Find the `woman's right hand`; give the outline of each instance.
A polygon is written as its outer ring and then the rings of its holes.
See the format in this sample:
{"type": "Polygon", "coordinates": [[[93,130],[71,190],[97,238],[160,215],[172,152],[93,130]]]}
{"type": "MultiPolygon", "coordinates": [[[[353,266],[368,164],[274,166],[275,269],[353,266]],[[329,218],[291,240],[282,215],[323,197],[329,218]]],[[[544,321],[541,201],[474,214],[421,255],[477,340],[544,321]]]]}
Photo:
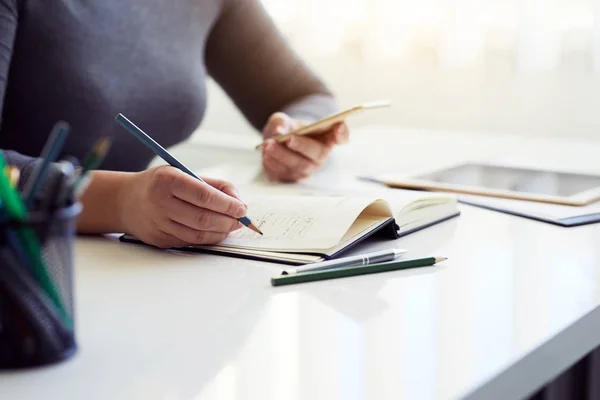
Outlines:
{"type": "Polygon", "coordinates": [[[144,242],[161,248],[178,247],[203,244],[215,244],[225,239],[229,233],[244,226],[236,219],[246,215],[247,207],[239,198],[236,188],[230,183],[217,179],[203,178],[206,183],[201,182],[176,168],[168,166],[161,166],[131,175],[128,184],[122,186],[119,196],[120,218],[126,231],[144,242]]]}

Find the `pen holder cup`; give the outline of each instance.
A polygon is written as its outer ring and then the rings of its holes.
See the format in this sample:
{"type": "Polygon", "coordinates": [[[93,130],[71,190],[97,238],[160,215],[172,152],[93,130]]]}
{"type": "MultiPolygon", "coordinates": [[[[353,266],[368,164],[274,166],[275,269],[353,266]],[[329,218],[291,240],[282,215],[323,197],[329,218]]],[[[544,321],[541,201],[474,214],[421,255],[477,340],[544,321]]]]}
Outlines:
{"type": "Polygon", "coordinates": [[[73,247],[76,234],[76,219],[82,208],[81,204],[77,203],[48,214],[31,212],[25,222],[5,221],[0,223],[0,370],[10,370],[37,367],[69,359],[76,351],[74,320],[73,281],[73,247]]]}

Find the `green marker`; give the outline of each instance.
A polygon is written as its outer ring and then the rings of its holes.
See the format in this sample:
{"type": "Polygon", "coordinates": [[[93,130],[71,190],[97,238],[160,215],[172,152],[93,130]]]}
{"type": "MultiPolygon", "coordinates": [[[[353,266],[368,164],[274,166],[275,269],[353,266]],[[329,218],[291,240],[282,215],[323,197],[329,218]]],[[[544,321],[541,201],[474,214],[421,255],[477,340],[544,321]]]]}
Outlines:
{"type": "Polygon", "coordinates": [[[8,178],[4,172],[6,165],[5,159],[2,153],[0,151],[0,196],[7,211],[10,217],[19,221],[24,221],[27,217],[27,210],[24,203],[16,189],[13,188],[8,178]]]}
{"type": "MultiPolygon", "coordinates": [[[[41,254],[41,245],[35,233],[32,228],[23,226],[17,229],[17,234],[33,267],[36,278],[44,290],[55,304],[66,326],[71,330],[73,326],[72,320],[69,316],[60,298],[57,290],[49,274],[41,254]]],[[[24,221],[27,217],[27,209],[17,190],[11,185],[7,177],[3,172],[6,166],[6,162],[2,153],[0,152],[0,186],[0,197],[10,217],[19,221],[24,221]]]]}
{"type": "Polygon", "coordinates": [[[300,273],[273,278],[271,280],[272,286],[278,286],[317,281],[347,277],[399,270],[429,266],[435,265],[435,264],[446,260],[447,258],[431,257],[429,258],[417,259],[387,263],[376,264],[354,267],[344,268],[340,268],[311,272],[300,273]]]}

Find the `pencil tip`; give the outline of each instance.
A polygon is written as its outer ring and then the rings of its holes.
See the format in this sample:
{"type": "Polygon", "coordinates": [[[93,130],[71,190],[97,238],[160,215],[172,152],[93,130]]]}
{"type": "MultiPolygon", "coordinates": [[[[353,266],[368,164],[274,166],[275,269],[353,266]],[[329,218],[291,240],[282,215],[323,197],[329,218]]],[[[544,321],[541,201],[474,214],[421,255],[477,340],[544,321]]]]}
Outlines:
{"type": "Polygon", "coordinates": [[[436,257],[435,259],[436,263],[439,263],[447,260],[449,258],[445,257],[436,257]]]}
{"type": "Polygon", "coordinates": [[[263,235],[263,233],[252,223],[251,222],[248,226],[248,228],[249,228],[255,232],[261,235],[263,235]]]}

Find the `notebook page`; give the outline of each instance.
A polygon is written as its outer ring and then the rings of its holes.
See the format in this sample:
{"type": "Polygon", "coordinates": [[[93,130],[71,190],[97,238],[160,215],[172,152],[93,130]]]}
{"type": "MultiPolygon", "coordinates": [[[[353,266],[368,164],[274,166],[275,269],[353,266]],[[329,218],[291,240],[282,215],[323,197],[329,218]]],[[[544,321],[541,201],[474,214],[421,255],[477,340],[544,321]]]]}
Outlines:
{"type": "Polygon", "coordinates": [[[253,195],[244,199],[249,205],[248,216],[259,228],[264,233],[264,237],[246,228],[231,233],[220,245],[225,246],[241,247],[259,250],[276,250],[303,251],[310,249],[323,251],[335,246],[339,242],[362,211],[372,203],[375,199],[318,196],[320,197],[302,196],[253,195]]]}
{"type": "Polygon", "coordinates": [[[350,244],[362,237],[365,233],[370,231],[381,225],[385,220],[378,218],[367,216],[363,217],[361,215],[349,229],[339,243],[330,249],[329,250],[329,254],[334,254],[343,249],[350,244]]]}
{"type": "Polygon", "coordinates": [[[248,194],[252,194],[257,193],[263,195],[269,194],[278,195],[329,196],[352,197],[364,197],[385,199],[391,206],[395,214],[406,213],[410,212],[416,209],[447,204],[457,205],[457,196],[453,194],[388,188],[381,185],[371,185],[363,187],[360,186],[351,188],[321,187],[312,187],[308,185],[294,184],[255,183],[251,184],[239,187],[243,198],[248,194]]]}

